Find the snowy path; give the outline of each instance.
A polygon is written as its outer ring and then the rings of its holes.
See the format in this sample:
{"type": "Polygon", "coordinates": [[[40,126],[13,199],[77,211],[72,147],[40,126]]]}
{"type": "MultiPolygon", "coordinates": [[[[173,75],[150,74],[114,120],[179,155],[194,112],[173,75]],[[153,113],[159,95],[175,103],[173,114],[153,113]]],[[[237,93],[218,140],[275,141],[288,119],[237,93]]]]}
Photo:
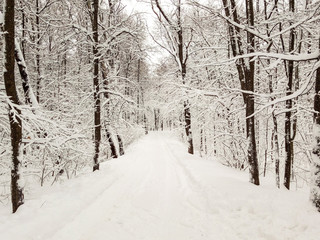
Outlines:
{"type": "Polygon", "coordinates": [[[306,193],[299,193],[276,190],[273,186],[265,187],[257,187],[247,183],[247,174],[223,167],[217,163],[203,160],[185,153],[185,147],[168,134],[162,133],[152,133],[133,145],[128,153],[121,158],[103,164],[100,172],[69,181],[27,201],[17,214],[4,217],[0,217],[0,239],[7,240],[23,239],[52,240],[132,240],[162,240],[213,239],[217,240],[258,239],[283,240],[290,239],[316,240],[320,234],[320,215],[309,205],[306,193]]]}

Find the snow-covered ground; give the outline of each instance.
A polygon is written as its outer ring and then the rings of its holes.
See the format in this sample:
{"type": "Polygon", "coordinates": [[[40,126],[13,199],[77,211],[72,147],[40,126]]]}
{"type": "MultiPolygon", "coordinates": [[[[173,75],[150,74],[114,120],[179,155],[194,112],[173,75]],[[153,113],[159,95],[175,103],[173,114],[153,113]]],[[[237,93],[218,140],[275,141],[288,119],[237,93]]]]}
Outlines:
{"type": "Polygon", "coordinates": [[[248,175],[223,166],[215,162],[188,155],[184,146],[168,133],[152,133],[133,144],[124,157],[102,164],[100,171],[68,181],[56,186],[42,189],[28,198],[16,214],[11,215],[8,206],[0,211],[0,240],[112,240],[169,240],[208,239],[217,240],[258,239],[283,240],[287,239],[316,240],[320,239],[320,214],[311,205],[308,200],[308,193],[303,191],[298,192],[282,190],[277,190],[270,182],[258,187],[248,183],[248,175]]]}

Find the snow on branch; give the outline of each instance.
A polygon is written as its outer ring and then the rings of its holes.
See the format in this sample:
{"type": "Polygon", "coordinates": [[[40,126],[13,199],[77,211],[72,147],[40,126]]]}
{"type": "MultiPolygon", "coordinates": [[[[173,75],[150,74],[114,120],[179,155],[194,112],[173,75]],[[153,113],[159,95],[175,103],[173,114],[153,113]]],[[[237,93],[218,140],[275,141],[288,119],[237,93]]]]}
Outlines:
{"type": "Polygon", "coordinates": [[[106,93],[111,94],[117,96],[121,98],[127,102],[132,104],[136,104],[134,101],[126,97],[122,94],[121,93],[108,90],[102,90],[97,93],[100,94],[106,93]]]}
{"type": "Polygon", "coordinates": [[[242,55],[228,59],[226,62],[231,61],[232,61],[244,58],[260,57],[269,58],[273,58],[282,60],[295,61],[305,61],[316,60],[320,58],[320,51],[318,50],[317,50],[312,53],[308,54],[294,54],[296,55],[290,54],[284,54],[272,53],[256,52],[242,55]]]}
{"type": "Polygon", "coordinates": [[[320,7],[320,3],[318,3],[318,4],[310,14],[301,20],[297,22],[282,30],[281,31],[269,36],[262,34],[261,34],[256,30],[254,28],[250,27],[247,25],[238,23],[234,21],[228,17],[214,10],[212,7],[206,6],[197,2],[193,0],[191,2],[191,3],[196,6],[207,11],[213,15],[221,18],[228,22],[228,24],[233,25],[233,26],[252,34],[257,37],[263,40],[269,44],[271,44],[272,43],[274,38],[283,34],[291,30],[292,29],[296,28],[303,24],[307,22],[312,22],[316,20],[318,20],[319,16],[317,15],[317,11],[318,11],[320,7]]]}
{"type": "Polygon", "coordinates": [[[256,115],[261,112],[265,109],[269,107],[288,100],[296,98],[299,96],[300,96],[309,92],[312,87],[312,78],[314,73],[320,66],[320,60],[315,63],[313,68],[311,72],[310,72],[306,82],[296,91],[289,95],[276,99],[273,100],[264,105],[262,108],[257,111],[256,111],[251,115],[246,118],[250,118],[256,115]]]}

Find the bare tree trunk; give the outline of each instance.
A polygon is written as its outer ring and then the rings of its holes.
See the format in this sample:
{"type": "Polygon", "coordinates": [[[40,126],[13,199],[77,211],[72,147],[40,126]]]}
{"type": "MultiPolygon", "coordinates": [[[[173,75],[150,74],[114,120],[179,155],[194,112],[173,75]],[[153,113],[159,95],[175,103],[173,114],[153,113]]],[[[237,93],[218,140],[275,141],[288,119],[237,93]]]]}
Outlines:
{"type": "Polygon", "coordinates": [[[24,198],[23,189],[20,183],[21,182],[20,177],[21,179],[20,173],[22,153],[21,151],[22,137],[22,125],[20,117],[20,110],[16,106],[20,104],[18,97],[15,82],[15,76],[14,72],[15,62],[15,28],[14,19],[15,11],[14,9],[15,5],[14,1],[10,0],[5,0],[4,19],[4,30],[5,34],[4,39],[4,61],[5,59],[4,66],[5,70],[3,74],[6,92],[7,95],[12,104],[9,104],[9,118],[11,134],[12,156],[11,183],[11,187],[12,209],[13,213],[17,211],[18,207],[24,203],[24,198]]]}
{"type": "Polygon", "coordinates": [[[279,157],[280,153],[278,137],[278,126],[277,119],[273,110],[272,115],[274,127],[273,130],[273,137],[272,142],[273,140],[273,146],[275,162],[276,183],[276,185],[279,189],[280,187],[280,161],[279,157]]]}
{"type": "MultiPolygon", "coordinates": [[[[259,172],[257,154],[255,135],[255,119],[253,115],[255,110],[254,101],[254,96],[243,92],[243,97],[246,107],[246,130],[248,142],[248,158],[250,177],[250,182],[256,185],[260,185],[259,178],[259,172]]],[[[237,69],[242,90],[253,92],[254,90],[254,80],[255,62],[250,58],[248,67],[243,59],[239,59],[236,64],[237,69]]],[[[241,41],[241,37],[239,33],[240,29],[229,24],[229,33],[231,48],[233,56],[243,55],[243,49],[241,41]]],[[[234,0],[230,0],[230,6],[228,0],[222,0],[223,5],[224,7],[225,15],[230,18],[232,17],[234,22],[239,23],[238,14],[236,9],[236,5],[234,0]]],[[[254,17],[253,0],[246,0],[246,16],[249,27],[254,25],[254,17]]],[[[247,33],[248,53],[254,52],[255,43],[254,42],[254,35],[248,32],[247,33]]]]}
{"type": "Polygon", "coordinates": [[[269,136],[269,122],[267,118],[266,128],[265,139],[266,140],[265,145],[266,145],[265,148],[266,146],[265,151],[265,159],[264,166],[263,175],[265,178],[266,174],[267,167],[268,157],[268,150],[269,152],[268,148],[269,142],[268,144],[269,136]]]}
{"type": "MultiPolygon", "coordinates": [[[[316,207],[320,213],[320,66],[316,71],[315,87],[314,108],[315,112],[314,117],[314,129],[313,133],[314,141],[314,145],[312,153],[313,153],[313,163],[311,167],[311,178],[312,180],[311,185],[310,198],[312,202],[316,207]]],[[[319,50],[320,48],[320,37],[319,39],[319,50]]],[[[320,61],[320,57],[318,60],[318,65],[320,61]]]]}
{"type": "MultiPolygon", "coordinates": [[[[21,15],[22,21],[22,35],[21,48],[23,57],[25,60],[25,34],[26,36],[25,31],[26,33],[25,28],[25,24],[26,20],[25,11],[23,7],[21,9],[22,13],[22,17],[21,15]]],[[[20,0],[20,6],[22,6],[22,1],[20,0]]]]}
{"type": "MultiPolygon", "coordinates": [[[[186,60],[184,56],[183,33],[182,29],[181,16],[181,0],[179,0],[179,2],[177,6],[177,11],[178,17],[177,22],[178,32],[177,30],[178,40],[178,56],[180,63],[181,69],[182,83],[185,84],[185,79],[187,70],[186,65],[186,60]]],[[[185,100],[184,103],[184,110],[185,126],[185,130],[187,138],[188,146],[188,153],[192,154],[194,153],[193,140],[191,125],[191,118],[190,105],[189,100],[185,100]]]]}
{"type": "MultiPolygon", "coordinates": [[[[255,119],[253,115],[255,110],[254,99],[253,95],[248,95],[246,98],[246,114],[247,120],[246,118],[247,128],[247,138],[249,139],[248,158],[250,175],[250,181],[255,184],[259,186],[259,174],[257,154],[255,135],[255,119]],[[249,118],[247,117],[252,116],[249,118]]],[[[249,72],[246,73],[246,89],[250,91],[254,92],[254,84],[255,62],[250,58],[249,65],[249,72]]],[[[246,10],[248,25],[253,27],[254,23],[254,17],[253,0],[246,0],[246,10]]],[[[248,32],[247,33],[248,52],[250,53],[254,52],[255,42],[254,35],[248,32]]]]}
{"type": "MultiPolygon", "coordinates": [[[[275,163],[276,184],[277,187],[280,188],[280,170],[279,172],[280,167],[279,152],[278,129],[278,125],[277,118],[275,114],[274,109],[272,112],[273,128],[271,138],[272,158],[274,159],[275,163]]],[[[273,12],[268,13],[267,10],[267,2],[268,1],[264,0],[264,12],[266,24],[267,31],[267,35],[270,36],[270,30],[269,26],[268,21],[272,15],[273,12]]],[[[277,71],[275,68],[275,73],[271,73],[271,72],[268,73],[269,83],[269,89],[271,95],[273,92],[273,74],[275,77],[277,76],[276,71],[277,71]]],[[[274,7],[272,11],[274,11],[277,7],[277,0],[276,0],[274,4],[275,8],[274,7]]],[[[267,65],[270,65],[270,59],[267,60],[267,65]]],[[[272,101],[276,98],[272,97],[271,97],[270,101],[272,101]]],[[[268,47],[267,51],[270,52],[270,47],[268,47]]],[[[273,110],[274,105],[270,106],[273,110]]]]}
{"type": "MultiPolygon", "coordinates": [[[[290,99],[286,101],[286,105],[287,111],[285,115],[285,150],[286,154],[285,165],[284,182],[284,186],[288,189],[290,189],[291,173],[292,164],[293,158],[292,144],[291,129],[292,125],[291,121],[291,117],[292,99],[290,99]]],[[[288,61],[288,82],[286,94],[287,96],[292,94],[293,81],[294,63],[293,61],[288,61]]],[[[295,41],[295,30],[291,28],[290,32],[289,45],[289,50],[290,54],[294,49],[295,41]]],[[[290,0],[289,3],[289,11],[294,12],[294,0],[290,0]]]]}
{"type": "Polygon", "coordinates": [[[191,126],[191,118],[190,109],[190,105],[188,100],[187,99],[184,103],[184,110],[185,126],[185,130],[187,138],[188,146],[188,153],[192,154],[194,153],[193,140],[191,126]]]}
{"type": "Polygon", "coordinates": [[[111,157],[114,158],[118,158],[118,156],[117,152],[116,147],[112,138],[112,136],[110,132],[107,128],[106,126],[106,136],[109,143],[109,144],[111,151],[111,157]]]}
{"type": "Polygon", "coordinates": [[[121,135],[117,135],[117,137],[119,145],[119,152],[120,156],[124,155],[124,149],[123,142],[120,136],[121,135]]]}
{"type": "Polygon", "coordinates": [[[203,129],[200,125],[200,155],[202,158],[202,154],[204,151],[204,136],[203,129]]]}
{"type": "Polygon", "coordinates": [[[147,136],[148,132],[148,124],[146,116],[146,115],[144,112],[143,118],[144,122],[145,133],[147,136]]]}
{"type": "Polygon", "coordinates": [[[18,66],[19,71],[21,76],[22,81],[22,85],[25,97],[25,101],[27,105],[28,104],[32,107],[38,107],[38,103],[30,85],[29,76],[28,72],[27,71],[27,67],[24,59],[23,54],[21,50],[20,45],[17,39],[15,39],[15,59],[18,66]]]}
{"type": "Polygon", "coordinates": [[[113,140],[111,132],[109,131],[110,123],[110,103],[109,105],[110,99],[108,91],[109,87],[108,74],[110,71],[108,71],[107,66],[104,61],[101,61],[100,68],[101,66],[101,71],[104,85],[104,89],[107,91],[104,94],[104,96],[107,102],[106,101],[105,107],[106,113],[105,128],[107,139],[108,140],[111,151],[111,157],[114,158],[118,158],[118,155],[116,150],[116,146],[113,140]]]}
{"type": "Polygon", "coordinates": [[[94,76],[93,77],[94,99],[94,138],[95,150],[93,162],[94,162],[93,171],[98,170],[99,170],[99,156],[101,136],[101,108],[100,104],[99,85],[99,80],[98,76],[99,72],[99,68],[98,47],[98,16],[99,0],[94,0],[93,3],[93,19],[92,23],[93,39],[94,40],[93,45],[93,54],[94,58],[93,67],[93,72],[94,76]]]}
{"type": "Polygon", "coordinates": [[[140,111],[141,113],[140,108],[141,108],[140,97],[141,92],[140,85],[140,78],[141,64],[140,59],[138,59],[137,68],[137,83],[138,87],[137,94],[137,112],[136,121],[139,126],[140,122],[140,111]]]}
{"type": "MultiPolygon", "coordinates": [[[[175,47],[174,53],[177,59],[174,59],[177,61],[181,75],[182,84],[185,84],[185,79],[187,71],[186,62],[187,64],[188,56],[187,48],[184,44],[183,35],[181,9],[181,0],[178,0],[177,4],[175,5],[176,9],[176,22],[173,22],[170,17],[166,14],[160,5],[159,1],[155,0],[155,4],[159,10],[160,14],[156,13],[160,22],[165,21],[170,26],[170,30],[166,30],[174,34],[174,38],[176,42],[171,43],[176,46],[175,47]],[[160,16],[163,16],[163,21],[162,19],[160,16]]],[[[194,150],[192,133],[191,124],[191,118],[190,103],[188,99],[184,101],[184,110],[183,110],[185,125],[185,132],[187,137],[188,147],[188,153],[193,154],[194,150]]],[[[153,4],[152,7],[153,9],[153,4]]]]}
{"type": "Polygon", "coordinates": [[[37,74],[36,93],[37,101],[39,104],[40,100],[41,83],[41,79],[40,60],[40,16],[39,18],[40,10],[40,5],[39,0],[36,0],[36,29],[37,33],[36,42],[36,64],[37,74]]]}

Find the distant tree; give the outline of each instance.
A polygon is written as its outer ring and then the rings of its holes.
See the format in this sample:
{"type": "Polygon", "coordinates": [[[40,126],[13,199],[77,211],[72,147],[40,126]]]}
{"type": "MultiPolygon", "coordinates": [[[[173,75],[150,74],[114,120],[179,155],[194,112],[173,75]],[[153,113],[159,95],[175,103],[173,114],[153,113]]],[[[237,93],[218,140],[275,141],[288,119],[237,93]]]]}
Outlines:
{"type": "MultiPolygon", "coordinates": [[[[177,0],[179,1],[173,6],[175,7],[174,14],[170,15],[167,13],[165,11],[158,0],[151,1],[153,11],[156,15],[160,24],[161,24],[165,31],[167,42],[168,47],[161,46],[165,48],[170,54],[174,59],[178,67],[181,79],[182,84],[185,85],[187,77],[187,63],[189,56],[189,49],[192,39],[192,32],[189,40],[185,40],[185,30],[183,26],[182,4],[181,0],[177,0]]],[[[184,109],[185,131],[187,139],[188,145],[188,153],[193,154],[194,152],[194,148],[191,124],[192,122],[190,104],[189,99],[185,99],[183,103],[184,109]]]]}

